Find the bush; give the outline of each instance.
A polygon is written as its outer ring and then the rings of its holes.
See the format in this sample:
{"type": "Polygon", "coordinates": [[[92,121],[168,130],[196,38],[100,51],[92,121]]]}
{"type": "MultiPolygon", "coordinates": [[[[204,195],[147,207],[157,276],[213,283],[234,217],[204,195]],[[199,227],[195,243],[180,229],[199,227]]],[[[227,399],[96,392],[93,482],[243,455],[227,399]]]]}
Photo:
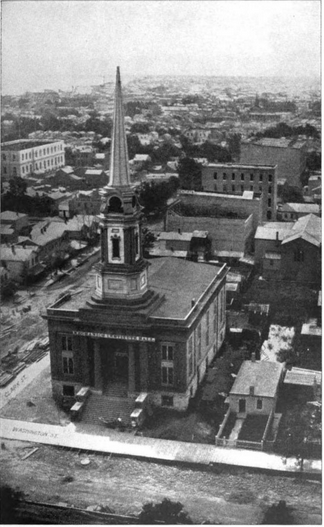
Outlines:
{"type": "Polygon", "coordinates": [[[284,500],[280,500],[278,504],[274,504],[268,507],[266,511],[263,519],[262,524],[269,524],[278,525],[293,524],[295,523],[290,509],[284,500]]]}
{"type": "Polygon", "coordinates": [[[161,503],[153,503],[151,502],[144,504],[143,508],[138,518],[140,523],[145,524],[151,524],[157,522],[162,522],[166,524],[193,524],[193,522],[189,516],[188,513],[183,510],[183,505],[179,502],[174,502],[165,497],[161,503]]]}
{"type": "Polygon", "coordinates": [[[17,491],[6,485],[0,488],[0,512],[1,524],[11,524],[18,523],[16,510],[18,503],[24,496],[22,492],[17,491]]]}

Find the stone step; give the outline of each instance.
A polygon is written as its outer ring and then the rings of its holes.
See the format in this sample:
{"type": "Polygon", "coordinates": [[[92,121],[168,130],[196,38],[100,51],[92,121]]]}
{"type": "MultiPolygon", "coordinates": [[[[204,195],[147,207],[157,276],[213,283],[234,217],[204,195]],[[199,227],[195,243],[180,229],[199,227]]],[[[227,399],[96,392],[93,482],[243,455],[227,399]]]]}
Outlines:
{"type": "Polygon", "coordinates": [[[99,424],[99,418],[102,418],[108,421],[111,421],[120,417],[124,423],[130,425],[131,423],[130,416],[135,406],[135,401],[128,398],[112,397],[108,397],[104,395],[92,394],[87,401],[85,410],[83,411],[82,422],[90,424],[99,424]]]}

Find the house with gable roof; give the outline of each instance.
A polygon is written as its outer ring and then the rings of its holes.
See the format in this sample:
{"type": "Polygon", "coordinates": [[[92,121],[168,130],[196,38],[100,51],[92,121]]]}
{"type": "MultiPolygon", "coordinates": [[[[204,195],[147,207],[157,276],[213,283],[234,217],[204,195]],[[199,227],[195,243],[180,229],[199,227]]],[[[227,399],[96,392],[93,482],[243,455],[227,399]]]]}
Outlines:
{"type": "Polygon", "coordinates": [[[255,236],[255,258],[256,262],[259,266],[264,278],[273,278],[277,280],[292,280],[300,283],[319,284],[321,279],[321,219],[313,214],[309,214],[300,218],[295,222],[269,222],[258,227],[255,236]]]}

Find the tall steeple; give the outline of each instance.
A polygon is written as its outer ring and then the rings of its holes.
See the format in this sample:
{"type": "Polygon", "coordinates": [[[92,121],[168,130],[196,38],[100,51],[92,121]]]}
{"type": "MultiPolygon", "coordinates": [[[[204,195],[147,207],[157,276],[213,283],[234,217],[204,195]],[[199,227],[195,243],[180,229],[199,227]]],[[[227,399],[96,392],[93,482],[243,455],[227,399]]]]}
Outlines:
{"type": "Polygon", "coordinates": [[[113,134],[111,148],[110,171],[110,181],[108,186],[116,188],[121,187],[130,186],[130,181],[129,164],[127,143],[124,122],[124,116],[122,92],[119,66],[117,67],[114,108],[113,129],[113,134]]]}
{"type": "Polygon", "coordinates": [[[101,262],[97,265],[96,294],[97,298],[107,301],[113,299],[133,300],[142,298],[147,291],[147,263],[143,258],[141,225],[142,209],[138,202],[137,197],[131,184],[125,127],[120,75],[119,68],[117,68],[114,111],[113,134],[111,146],[110,181],[100,192],[102,200],[100,219],[101,239],[101,262]]]}

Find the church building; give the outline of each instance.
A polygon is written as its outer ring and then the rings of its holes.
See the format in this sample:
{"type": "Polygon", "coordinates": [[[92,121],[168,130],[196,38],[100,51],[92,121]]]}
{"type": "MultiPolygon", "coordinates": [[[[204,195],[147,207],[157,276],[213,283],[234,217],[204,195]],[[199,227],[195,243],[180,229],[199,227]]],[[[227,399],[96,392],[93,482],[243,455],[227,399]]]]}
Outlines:
{"type": "Polygon", "coordinates": [[[125,128],[120,73],[117,67],[115,95],[113,137],[111,146],[110,181],[101,191],[102,205],[99,217],[101,233],[101,256],[95,270],[95,279],[90,275],[88,283],[81,292],[66,294],[47,309],[45,317],[48,321],[53,396],[60,403],[70,402],[72,407],[81,388],[89,388],[91,394],[111,402],[118,397],[134,401],[139,394],[147,393],[152,405],[185,410],[203,378],[210,363],[222,345],[225,334],[225,297],[226,265],[200,264],[175,258],[160,258],[147,261],[143,258],[141,220],[141,207],[131,183],[125,128]]]}

